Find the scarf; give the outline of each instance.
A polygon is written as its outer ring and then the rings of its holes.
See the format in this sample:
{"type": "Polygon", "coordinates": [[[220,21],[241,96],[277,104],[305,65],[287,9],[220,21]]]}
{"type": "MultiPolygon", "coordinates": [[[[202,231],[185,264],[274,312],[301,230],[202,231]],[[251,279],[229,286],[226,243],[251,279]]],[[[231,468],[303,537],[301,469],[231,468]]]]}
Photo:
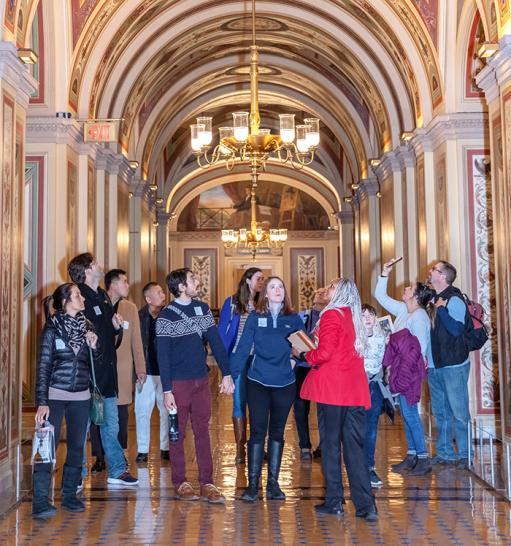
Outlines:
{"type": "Polygon", "coordinates": [[[83,313],[79,312],[75,317],[62,313],[55,314],[51,319],[61,337],[67,338],[69,344],[75,353],[76,355],[85,341],[85,334],[87,330],[86,323],[86,319],[83,313]]]}

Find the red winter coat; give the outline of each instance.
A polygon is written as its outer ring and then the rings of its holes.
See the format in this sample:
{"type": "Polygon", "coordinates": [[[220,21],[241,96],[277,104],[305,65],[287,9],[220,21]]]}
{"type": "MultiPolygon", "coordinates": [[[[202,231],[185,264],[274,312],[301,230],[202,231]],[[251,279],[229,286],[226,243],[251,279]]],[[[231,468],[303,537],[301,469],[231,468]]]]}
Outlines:
{"type": "Polygon", "coordinates": [[[367,410],[371,406],[369,389],[367,376],[364,369],[363,357],[356,352],[354,345],[356,337],[350,308],[345,307],[326,311],[321,317],[319,327],[316,333],[319,347],[306,353],[307,362],[313,366],[303,384],[300,394],[301,398],[332,405],[341,406],[364,406],[367,410]]]}

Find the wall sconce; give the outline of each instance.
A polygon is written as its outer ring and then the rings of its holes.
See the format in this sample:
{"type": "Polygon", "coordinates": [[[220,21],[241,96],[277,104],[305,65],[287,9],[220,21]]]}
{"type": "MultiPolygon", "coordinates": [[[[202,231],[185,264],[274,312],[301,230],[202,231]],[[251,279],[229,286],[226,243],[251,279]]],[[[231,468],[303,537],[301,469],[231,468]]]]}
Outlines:
{"type": "Polygon", "coordinates": [[[372,168],[376,168],[381,164],[381,160],[379,159],[371,159],[369,163],[372,168]]]}
{"type": "Polygon", "coordinates": [[[350,204],[352,201],[352,196],[348,196],[344,197],[344,202],[350,204]]]}
{"type": "Polygon", "coordinates": [[[351,188],[353,191],[357,191],[359,189],[360,185],[357,183],[353,183],[351,184],[351,188]]]}
{"type": "Polygon", "coordinates": [[[136,170],[139,166],[139,162],[135,160],[128,160],[129,167],[134,170],[136,170]]]}
{"type": "Polygon", "coordinates": [[[131,199],[135,196],[134,195],[133,192],[129,192],[128,194],[128,198],[131,199]]]}
{"type": "Polygon", "coordinates": [[[484,42],[479,48],[477,52],[478,57],[482,59],[487,59],[493,56],[499,49],[499,45],[498,43],[490,42],[484,42]]]}
{"type": "Polygon", "coordinates": [[[153,220],[153,225],[154,227],[158,227],[159,225],[159,223],[156,219],[154,222],[153,220]]]}
{"type": "Polygon", "coordinates": [[[375,192],[377,193],[375,194],[378,199],[381,199],[382,195],[380,191],[377,191],[379,192],[375,192]]]}
{"type": "Polygon", "coordinates": [[[156,199],[156,203],[159,204],[163,204],[164,200],[164,198],[162,197],[157,197],[156,199]]]}
{"type": "Polygon", "coordinates": [[[414,136],[414,133],[410,131],[406,131],[401,133],[401,140],[405,142],[407,142],[411,140],[414,136]]]}
{"type": "Polygon", "coordinates": [[[156,192],[158,188],[157,184],[150,184],[149,187],[150,190],[154,192],[155,190],[156,192]]]}
{"type": "Polygon", "coordinates": [[[37,63],[38,61],[38,57],[37,53],[33,50],[29,48],[18,48],[17,51],[17,55],[20,60],[25,64],[29,64],[32,65],[37,63]]]}

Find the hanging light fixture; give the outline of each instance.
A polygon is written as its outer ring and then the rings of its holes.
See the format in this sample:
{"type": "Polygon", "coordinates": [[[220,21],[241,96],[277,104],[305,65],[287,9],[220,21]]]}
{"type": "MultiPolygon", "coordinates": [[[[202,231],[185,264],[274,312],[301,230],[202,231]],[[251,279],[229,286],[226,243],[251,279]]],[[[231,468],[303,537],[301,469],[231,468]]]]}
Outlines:
{"type": "Polygon", "coordinates": [[[295,125],[295,114],[280,114],[280,135],[272,135],[269,129],[261,129],[258,99],[258,49],[256,43],[256,31],[255,0],[252,0],[252,37],[250,69],[250,112],[233,112],[233,127],[219,127],[219,143],[211,151],[211,144],[213,139],[212,118],[204,116],[197,118],[196,123],[191,125],[191,147],[197,158],[198,165],[203,169],[223,161],[229,171],[239,162],[249,162],[252,172],[263,167],[270,156],[299,169],[313,162],[314,153],[320,142],[319,118],[305,118],[303,124],[295,125]]]}
{"type": "Polygon", "coordinates": [[[231,254],[235,251],[239,254],[251,254],[254,261],[257,254],[272,254],[279,255],[288,237],[287,229],[273,229],[265,230],[258,225],[256,215],[257,205],[256,194],[258,173],[255,169],[251,174],[252,179],[251,190],[251,220],[250,229],[244,228],[240,228],[239,230],[227,229],[222,230],[221,238],[227,255],[231,254]]]}

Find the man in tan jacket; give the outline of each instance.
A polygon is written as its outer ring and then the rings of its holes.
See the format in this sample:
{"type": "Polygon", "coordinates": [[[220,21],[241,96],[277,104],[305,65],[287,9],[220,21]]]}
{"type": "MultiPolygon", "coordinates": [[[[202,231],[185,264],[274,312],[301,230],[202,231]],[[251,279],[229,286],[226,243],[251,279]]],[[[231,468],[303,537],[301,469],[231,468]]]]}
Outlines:
{"type": "Polygon", "coordinates": [[[123,317],[123,329],[121,342],[117,349],[118,400],[119,424],[119,432],[118,439],[123,449],[127,449],[129,405],[133,402],[133,365],[139,382],[143,384],[146,379],[146,366],[141,336],[140,325],[138,310],[135,304],[127,300],[129,289],[129,285],[126,272],[121,269],[112,269],[105,276],[105,286],[115,311],[123,317]]]}

